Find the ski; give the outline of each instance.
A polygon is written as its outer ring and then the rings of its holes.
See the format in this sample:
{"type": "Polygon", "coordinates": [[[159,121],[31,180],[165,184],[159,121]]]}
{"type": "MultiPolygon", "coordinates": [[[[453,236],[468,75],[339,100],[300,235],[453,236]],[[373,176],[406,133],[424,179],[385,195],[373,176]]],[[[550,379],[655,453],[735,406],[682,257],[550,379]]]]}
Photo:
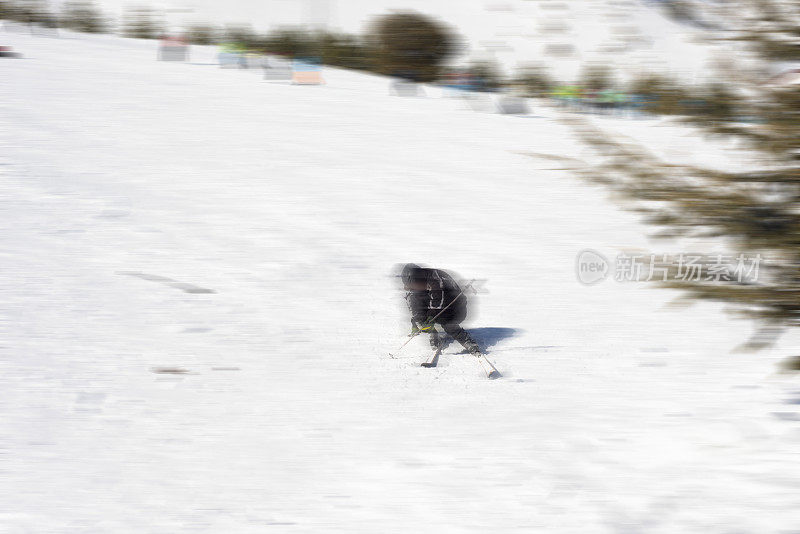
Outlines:
{"type": "Polygon", "coordinates": [[[438,364],[439,357],[443,351],[441,350],[443,349],[439,348],[435,351],[434,355],[430,361],[419,364],[423,367],[428,368],[432,368],[437,366],[438,364]]]}
{"type": "MultiPolygon", "coordinates": [[[[492,363],[488,360],[484,354],[479,353],[475,355],[482,368],[486,374],[487,378],[494,380],[503,376],[492,363]]],[[[433,368],[437,367],[439,358],[442,352],[442,348],[437,349],[430,361],[422,362],[420,365],[425,368],[433,368]]]]}
{"type": "Polygon", "coordinates": [[[482,367],[488,378],[493,379],[500,378],[503,376],[491,362],[483,353],[474,354],[465,349],[455,354],[464,355],[474,355],[482,367]]]}
{"type": "Polygon", "coordinates": [[[481,365],[488,378],[493,380],[502,377],[502,375],[491,362],[487,359],[485,355],[480,353],[476,355],[476,357],[481,365]]]}

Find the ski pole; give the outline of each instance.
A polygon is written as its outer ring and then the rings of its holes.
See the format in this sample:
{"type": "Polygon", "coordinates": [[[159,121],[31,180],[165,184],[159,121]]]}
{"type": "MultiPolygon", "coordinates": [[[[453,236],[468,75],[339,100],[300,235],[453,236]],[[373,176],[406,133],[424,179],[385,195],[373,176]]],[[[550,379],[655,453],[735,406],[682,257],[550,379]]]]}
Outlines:
{"type": "Polygon", "coordinates": [[[418,333],[419,335],[419,331],[418,331],[409,335],[407,340],[396,350],[394,354],[390,352],[389,355],[391,358],[395,359],[397,358],[396,354],[398,354],[418,333]]]}
{"type": "MultiPolygon", "coordinates": [[[[471,286],[475,281],[474,279],[464,286],[464,287],[454,299],[446,306],[439,311],[439,313],[434,316],[430,322],[434,323],[437,318],[446,310],[457,300],[458,300],[467,288],[471,286]]],[[[396,354],[400,352],[413,338],[421,332],[421,330],[417,330],[416,332],[412,333],[409,337],[395,352],[395,354],[389,353],[389,357],[396,359],[396,354]]]]}

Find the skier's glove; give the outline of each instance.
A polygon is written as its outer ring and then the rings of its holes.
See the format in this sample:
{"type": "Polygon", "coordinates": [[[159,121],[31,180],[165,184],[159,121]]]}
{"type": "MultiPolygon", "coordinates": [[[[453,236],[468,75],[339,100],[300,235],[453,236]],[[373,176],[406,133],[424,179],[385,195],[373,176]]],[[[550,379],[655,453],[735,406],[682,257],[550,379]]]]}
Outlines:
{"type": "Polygon", "coordinates": [[[435,324],[430,317],[423,322],[418,326],[416,323],[412,323],[412,327],[411,336],[416,335],[422,333],[427,333],[432,331],[435,324]]]}
{"type": "Polygon", "coordinates": [[[433,330],[435,325],[435,324],[432,317],[428,317],[424,322],[420,324],[419,329],[422,332],[429,332],[433,330]]]}

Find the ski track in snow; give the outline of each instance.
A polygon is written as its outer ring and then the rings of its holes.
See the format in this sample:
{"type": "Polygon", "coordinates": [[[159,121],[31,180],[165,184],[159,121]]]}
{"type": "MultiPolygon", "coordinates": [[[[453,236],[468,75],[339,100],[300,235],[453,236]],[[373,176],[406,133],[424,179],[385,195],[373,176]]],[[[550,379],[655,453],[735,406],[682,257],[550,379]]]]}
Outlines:
{"type": "MultiPolygon", "coordinates": [[[[587,155],[555,110],[534,103],[535,118],[479,114],[429,88],[427,98],[391,98],[384,78],[326,68],[324,87],[299,87],[262,81],[259,73],[212,68],[213,49],[194,46],[192,64],[157,63],[154,42],[65,34],[62,40],[7,33],[0,38],[26,57],[0,62],[0,438],[0,532],[309,532],[784,533],[798,530],[799,391],[796,380],[775,374],[775,362],[792,353],[794,333],[773,350],[755,355],[731,353],[752,327],[723,315],[719,306],[704,303],[676,311],[665,306],[675,294],[637,284],[579,285],[574,274],[574,254],[583,249],[657,248],[634,217],[608,202],[606,192],[525,153],[587,155]],[[408,327],[390,266],[408,260],[489,279],[470,327],[496,337],[488,355],[506,377],[486,381],[478,364],[451,344],[434,370],[417,366],[431,355],[426,339],[416,339],[394,361],[386,355],[402,343],[408,327]]],[[[662,150],[702,159],[707,148],[654,119],[634,121],[605,118],[595,120],[662,150]]]]}

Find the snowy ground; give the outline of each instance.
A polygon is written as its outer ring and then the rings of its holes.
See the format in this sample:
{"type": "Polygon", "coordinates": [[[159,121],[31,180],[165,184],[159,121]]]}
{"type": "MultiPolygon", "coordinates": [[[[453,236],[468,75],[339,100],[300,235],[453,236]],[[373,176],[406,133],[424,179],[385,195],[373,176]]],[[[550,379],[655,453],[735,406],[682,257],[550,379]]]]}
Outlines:
{"type": "MultiPolygon", "coordinates": [[[[775,373],[775,362],[792,353],[792,336],[770,352],[752,355],[729,352],[750,334],[750,324],[733,321],[712,304],[668,309],[673,293],[640,284],[605,283],[587,288],[575,280],[576,253],[586,247],[612,254],[624,247],[656,248],[632,214],[618,210],[598,187],[585,185],[551,162],[522,153],[585,154],[555,110],[537,109],[528,118],[476,113],[453,99],[389,97],[385,78],[327,69],[323,87],[297,87],[263,81],[256,72],[219,70],[210,49],[196,49],[190,64],[156,63],[154,43],[66,34],[61,40],[5,32],[0,39],[26,56],[0,62],[0,490],[0,532],[302,532],[799,533],[800,388],[794,379],[775,373]],[[477,363],[450,347],[436,370],[417,367],[429,351],[421,338],[395,360],[386,357],[408,331],[391,267],[405,260],[426,263],[488,280],[472,328],[506,378],[486,381],[477,363]],[[158,368],[184,369],[184,374],[155,373],[158,368]]],[[[697,140],[674,136],[657,121],[605,120],[663,149],[693,156],[704,152],[697,140]]]]}

